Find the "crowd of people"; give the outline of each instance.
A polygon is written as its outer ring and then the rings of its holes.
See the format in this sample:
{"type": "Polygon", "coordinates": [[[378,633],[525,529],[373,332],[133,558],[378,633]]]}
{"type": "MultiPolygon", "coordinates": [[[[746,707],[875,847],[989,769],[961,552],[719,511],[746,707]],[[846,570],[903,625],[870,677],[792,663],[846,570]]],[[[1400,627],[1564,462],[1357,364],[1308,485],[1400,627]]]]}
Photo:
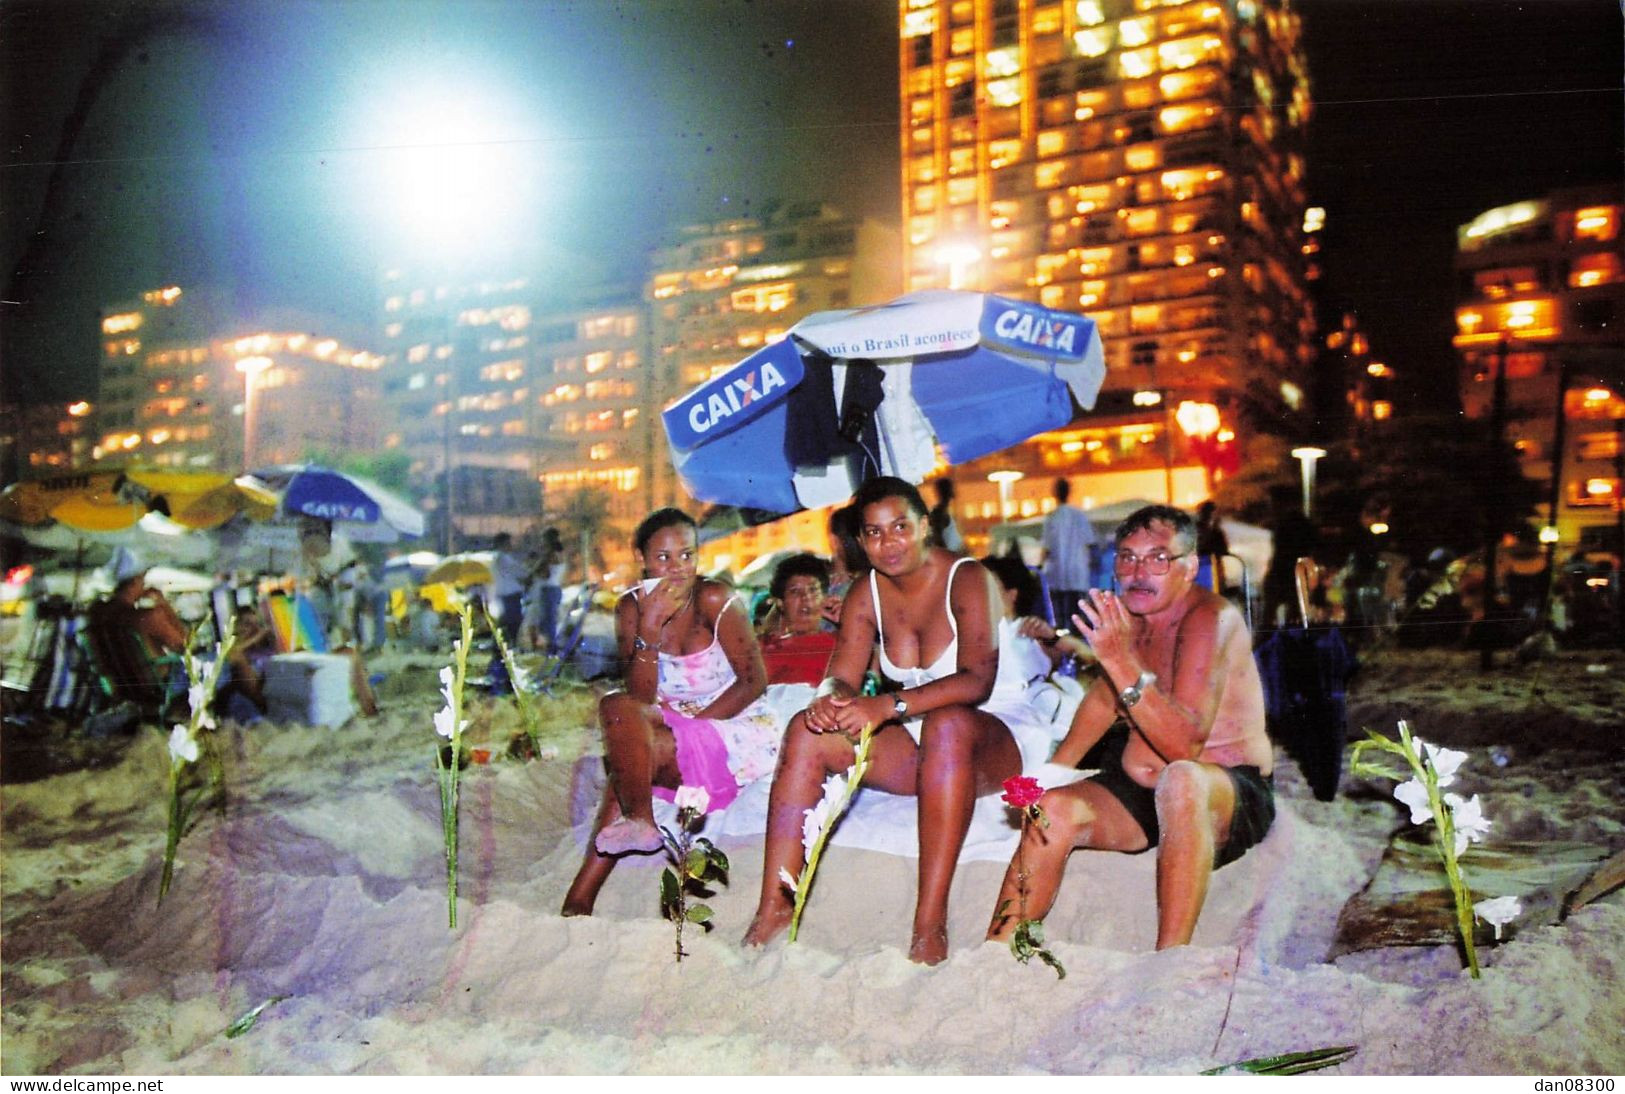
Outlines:
{"type": "Polygon", "coordinates": [[[976,801],[1022,773],[1046,772],[1048,827],[1029,827],[991,916],[988,938],[1005,939],[1018,926],[1009,910],[1013,886],[1026,886],[1028,915],[1043,918],[1073,850],[1158,851],[1158,947],[1189,942],[1212,871],[1236,859],[1268,833],[1274,812],[1263,694],[1246,621],[1235,603],[1197,582],[1199,525],[1179,508],[1150,505],[1124,519],[1113,540],[1116,589],[1093,588],[1075,562],[1090,551],[1094,535],[1059,485],[1053,534],[1047,524],[1042,572],[1051,590],[1017,557],[966,557],[942,515],[953,495],[940,489],[934,510],[906,480],[870,479],[830,521],[830,560],[804,553],[781,561],[755,624],[734,588],[698,573],[698,525],[680,509],[659,509],[638,525],[632,547],[643,577],[615,605],[615,634],[625,678],[598,707],[607,783],[583,862],[564,900],[563,915],[587,915],[619,858],[661,850],[653,803],[684,786],[705,788],[710,812],[726,809],[749,783],[769,778],[760,902],[743,941],[764,946],[787,929],[793,904],[782,878],[801,875],[805,816],[823,796],[826,779],[851,767],[860,734],[872,732],[865,786],[917,799],[918,885],[909,954],[931,965],[948,956],[948,895],[976,801]],[[796,712],[782,720],[772,689],[800,687],[796,712]]]}

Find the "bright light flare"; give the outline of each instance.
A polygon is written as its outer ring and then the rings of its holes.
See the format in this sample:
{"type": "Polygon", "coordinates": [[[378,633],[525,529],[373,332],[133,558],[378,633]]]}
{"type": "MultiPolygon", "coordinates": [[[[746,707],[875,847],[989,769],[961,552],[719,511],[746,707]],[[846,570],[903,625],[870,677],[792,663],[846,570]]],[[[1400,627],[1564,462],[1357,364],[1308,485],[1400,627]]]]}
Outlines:
{"type": "Polygon", "coordinates": [[[379,150],[376,168],[365,181],[372,195],[368,202],[391,250],[403,251],[411,258],[446,259],[473,257],[533,238],[541,198],[544,148],[540,132],[516,95],[504,95],[475,76],[418,72],[374,101],[364,129],[364,143],[379,150]]]}

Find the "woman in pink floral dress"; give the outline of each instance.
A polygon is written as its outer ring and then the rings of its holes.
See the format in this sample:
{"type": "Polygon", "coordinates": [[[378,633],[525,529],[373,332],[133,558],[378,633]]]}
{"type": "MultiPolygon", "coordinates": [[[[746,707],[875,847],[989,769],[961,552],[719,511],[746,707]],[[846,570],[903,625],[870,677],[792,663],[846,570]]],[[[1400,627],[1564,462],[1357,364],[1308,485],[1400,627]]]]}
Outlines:
{"type": "Polygon", "coordinates": [[[706,788],[712,810],[727,807],[745,784],[773,772],[783,729],[763,699],[766,676],[757,642],[747,614],[729,586],[697,576],[697,528],[691,516],[668,507],[646,517],[634,534],[634,548],[646,579],[622,596],[616,607],[617,644],[625,669],[625,689],[605,696],[598,706],[608,783],[589,847],[563,905],[563,915],[590,915],[596,896],[620,855],[657,853],[663,845],[652,813],[652,797],[670,799],[679,784],[706,788]]]}

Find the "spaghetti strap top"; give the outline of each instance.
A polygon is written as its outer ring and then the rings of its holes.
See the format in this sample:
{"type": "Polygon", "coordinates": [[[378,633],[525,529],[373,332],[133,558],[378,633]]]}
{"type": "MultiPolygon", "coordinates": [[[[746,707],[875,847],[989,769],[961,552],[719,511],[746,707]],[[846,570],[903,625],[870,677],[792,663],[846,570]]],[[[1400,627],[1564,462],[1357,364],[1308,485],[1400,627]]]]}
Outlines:
{"type": "Polygon", "coordinates": [[[951,589],[956,571],[960,565],[971,560],[962,556],[952,564],[945,587],[944,607],[954,637],[930,666],[901,668],[891,661],[886,650],[882,613],[875,571],[869,573],[871,594],[879,635],[879,664],[884,675],[908,688],[917,687],[957,672],[957,649],[958,645],[957,624],[951,608],[951,589]]]}
{"type": "Polygon", "coordinates": [[[675,654],[659,653],[657,695],[662,702],[687,702],[707,705],[734,683],[737,676],[719,640],[720,620],[729,605],[736,599],[738,595],[730,596],[719,611],[714,625],[712,642],[705,648],[690,654],[675,654]]]}

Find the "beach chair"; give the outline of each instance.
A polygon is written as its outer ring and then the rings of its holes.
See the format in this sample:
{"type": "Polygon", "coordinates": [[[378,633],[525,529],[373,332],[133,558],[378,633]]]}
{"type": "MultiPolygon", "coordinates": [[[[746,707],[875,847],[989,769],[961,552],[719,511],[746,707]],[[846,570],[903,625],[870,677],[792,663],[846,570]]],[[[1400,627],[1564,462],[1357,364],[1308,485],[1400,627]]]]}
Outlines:
{"type": "Polygon", "coordinates": [[[107,696],[113,701],[131,704],[142,719],[164,723],[175,701],[185,699],[186,687],[179,656],[154,650],[143,636],[125,624],[125,617],[114,612],[106,600],[90,606],[83,631],[85,650],[107,696]]]}
{"type": "Polygon", "coordinates": [[[593,671],[594,667],[580,663],[586,640],[586,623],[591,611],[593,596],[599,586],[595,583],[586,583],[580,587],[574,603],[567,607],[561,605],[560,640],[555,650],[549,652],[537,676],[537,687],[551,697],[556,696],[559,691],[581,686],[582,682],[602,673],[593,671]]]}

